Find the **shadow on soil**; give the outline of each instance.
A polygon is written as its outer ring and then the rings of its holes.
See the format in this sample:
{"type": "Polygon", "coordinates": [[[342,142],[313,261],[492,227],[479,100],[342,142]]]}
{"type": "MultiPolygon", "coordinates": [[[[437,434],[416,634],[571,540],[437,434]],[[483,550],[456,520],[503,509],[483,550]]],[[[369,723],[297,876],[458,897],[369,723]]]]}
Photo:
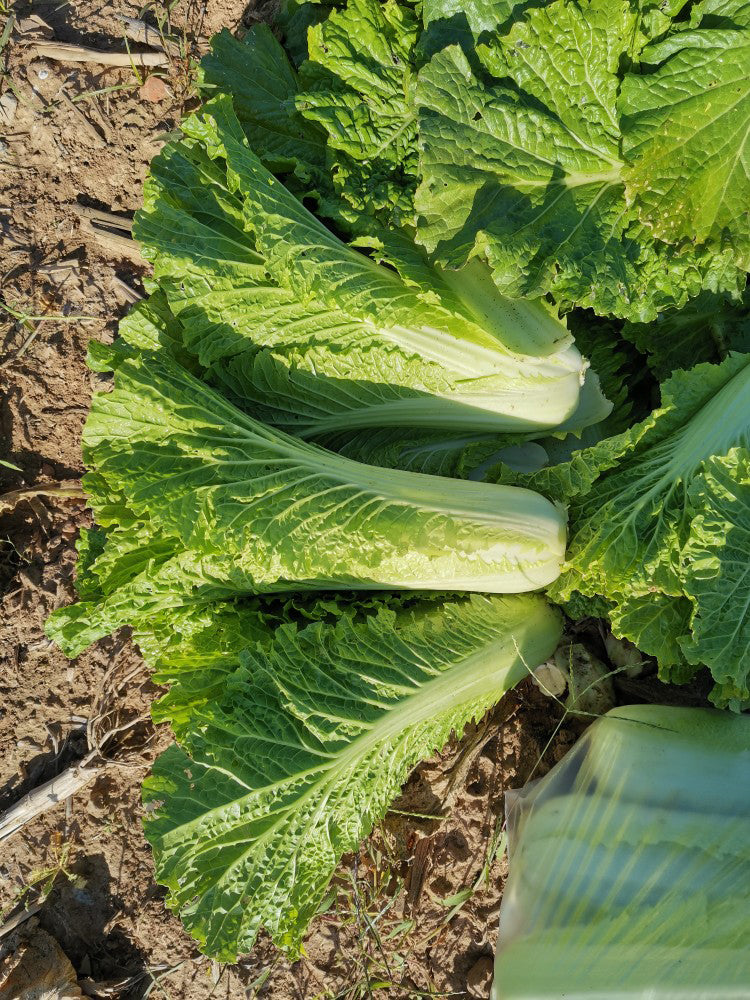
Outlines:
{"type": "Polygon", "coordinates": [[[68,870],[68,878],[59,877],[56,885],[38,915],[40,925],[58,941],[80,977],[89,977],[95,982],[132,980],[132,985],[124,986],[120,995],[131,1000],[138,1000],[152,982],[146,971],[147,961],[145,954],[113,924],[123,905],[115,890],[107,863],[103,855],[90,855],[75,859],[68,870]]]}

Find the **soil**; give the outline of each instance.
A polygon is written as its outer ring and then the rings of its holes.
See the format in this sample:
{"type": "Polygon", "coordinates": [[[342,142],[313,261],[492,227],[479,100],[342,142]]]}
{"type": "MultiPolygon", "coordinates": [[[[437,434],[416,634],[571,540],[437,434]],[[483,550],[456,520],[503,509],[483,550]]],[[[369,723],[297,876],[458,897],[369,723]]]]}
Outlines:
{"type": "MultiPolygon", "coordinates": [[[[37,903],[39,912],[5,942],[4,954],[37,926],[57,941],[71,961],[85,995],[129,999],[159,996],[182,1000],[256,997],[277,1000],[377,996],[397,1000],[428,995],[487,998],[506,861],[497,847],[505,790],[542,774],[564,754],[583,726],[572,719],[556,732],[560,712],[528,682],[509,695],[486,719],[414,773],[392,811],[356,856],[344,859],[324,912],[312,925],[303,960],[291,965],[266,939],[235,966],[220,966],[202,956],[164,903],[141,827],[140,783],[157,754],[170,742],[169,732],[150,722],[149,706],[158,692],[126,632],[101,642],[71,663],[43,636],[47,613],[73,599],[74,540],[89,518],[82,499],[48,492],[77,485],[83,471],[79,438],[97,376],[84,365],[88,340],[112,342],[118,320],[141,289],[146,267],[126,244],[102,243],[81,213],[81,205],[127,218],[139,205],[147,164],[194,99],[189,59],[177,58],[153,76],[164,81],[142,89],[132,70],[41,59],[27,40],[46,29],[27,23],[32,14],[44,20],[57,41],[123,52],[123,26],[117,15],[143,14],[124,0],[11,4],[17,25],[0,57],[6,61],[0,91],[18,97],[14,120],[0,126],[0,302],[28,320],[4,313],[0,318],[0,462],[0,492],[38,490],[0,513],[0,811],[80,758],[107,733],[107,767],[95,781],[3,842],[0,852],[0,907],[4,920],[37,903]],[[473,888],[463,905],[451,897],[473,888]]],[[[214,30],[242,25],[246,7],[231,0],[179,0],[169,4],[172,32],[185,39],[190,59],[200,55],[214,30]]]]}

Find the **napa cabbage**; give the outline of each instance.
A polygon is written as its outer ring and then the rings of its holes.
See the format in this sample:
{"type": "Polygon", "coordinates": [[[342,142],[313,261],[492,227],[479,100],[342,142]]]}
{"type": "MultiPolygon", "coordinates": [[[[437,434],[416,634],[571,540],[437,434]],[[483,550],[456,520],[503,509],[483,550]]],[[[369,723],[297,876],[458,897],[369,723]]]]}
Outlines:
{"type": "Polygon", "coordinates": [[[522,488],[450,479],[364,465],[264,425],[246,415],[164,353],[98,349],[98,367],[115,367],[114,390],[96,394],[84,433],[84,456],[89,472],[84,481],[95,516],[104,533],[96,546],[87,546],[86,572],[78,575],[82,602],[54,613],[47,630],[71,656],[114,629],[171,608],[252,594],[311,590],[424,589],[513,593],[543,588],[557,577],[565,554],[565,514],[542,496],[522,488]]]}
{"type": "MultiPolygon", "coordinates": [[[[226,684],[224,696],[194,707],[189,732],[159,758],[144,786],[147,837],[154,848],[157,878],[170,890],[167,901],[206,952],[229,962],[251,947],[262,927],[282,949],[297,956],[306,926],[317,911],[342,853],[356,848],[385,812],[414,765],[479,716],[553,651],[562,633],[561,616],[538,595],[460,597],[396,609],[376,603],[364,620],[319,621],[299,630],[291,623],[249,645],[226,684]]],[[[259,619],[250,611],[249,643],[259,619]]]]}
{"type": "Polygon", "coordinates": [[[249,146],[228,94],[215,97],[181,125],[184,138],[168,146],[154,162],[134,231],[173,313],[181,321],[184,348],[194,355],[211,380],[245,407],[273,403],[273,423],[308,440],[364,428],[514,434],[562,427],[575,430],[605,417],[610,409],[562,321],[543,303],[511,300],[499,293],[486,266],[475,260],[458,273],[436,269],[406,233],[391,231],[346,243],[326,227],[265,166],[249,146]]]}
{"type": "Polygon", "coordinates": [[[565,573],[553,591],[559,599],[568,600],[574,593],[605,598],[610,603],[609,615],[616,632],[658,659],[664,678],[687,680],[702,664],[709,667],[716,683],[711,697],[721,706],[743,707],[750,699],[750,674],[747,651],[750,640],[749,586],[747,559],[750,543],[750,355],[732,354],[720,365],[702,364],[689,371],[677,371],[663,384],[661,406],[635,427],[577,454],[572,461],[528,479],[549,494],[567,496],[572,526],[565,573]]]}

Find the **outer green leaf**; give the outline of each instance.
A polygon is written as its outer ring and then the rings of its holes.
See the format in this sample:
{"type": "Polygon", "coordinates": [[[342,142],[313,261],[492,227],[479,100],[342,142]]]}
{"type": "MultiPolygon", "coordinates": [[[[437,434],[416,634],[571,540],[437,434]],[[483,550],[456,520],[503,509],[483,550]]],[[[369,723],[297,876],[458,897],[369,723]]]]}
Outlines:
{"type": "MultiPolygon", "coordinates": [[[[351,387],[285,365],[268,350],[248,351],[218,360],[203,371],[202,377],[233,403],[253,417],[286,431],[305,435],[311,424],[326,419],[337,406],[344,409],[352,405],[351,387]]],[[[468,434],[457,431],[432,432],[395,427],[373,430],[319,433],[314,439],[322,446],[368,464],[450,477],[480,479],[485,477],[481,470],[501,449],[518,440],[518,434],[468,434]]],[[[162,293],[142,302],[121,324],[120,334],[129,344],[148,349],[164,349],[179,357],[184,367],[199,373],[201,368],[179,343],[187,337],[184,327],[168,310],[162,293]]],[[[582,427],[595,423],[604,411],[597,376],[588,371],[576,411],[556,432],[560,434],[580,435],[582,427]]],[[[606,370],[609,361],[601,351],[596,352],[606,370]]],[[[618,399],[622,389],[609,379],[618,399]]],[[[620,417],[626,416],[627,406],[619,406],[620,417]]]]}
{"type": "Polygon", "coordinates": [[[629,397],[629,384],[634,380],[630,371],[635,354],[620,335],[619,324],[595,318],[589,313],[578,312],[570,315],[569,324],[579,345],[589,360],[600,381],[604,392],[614,405],[607,425],[618,425],[617,430],[625,430],[632,421],[632,401],[629,397]]]}
{"type": "Polygon", "coordinates": [[[680,642],[690,663],[708,663],[720,688],[716,698],[724,704],[731,699],[750,700],[750,512],[750,452],[744,447],[712,458],[706,463],[704,473],[691,485],[690,502],[693,518],[690,538],[684,552],[685,570],[685,591],[693,602],[692,635],[680,642]]]}
{"type": "Polygon", "coordinates": [[[632,597],[608,612],[615,636],[628,638],[643,652],[657,659],[663,679],[682,684],[692,676],[697,668],[687,665],[679,640],[689,633],[693,605],[687,597],[675,597],[657,592],[638,597],[632,597]]]}
{"type": "MultiPolygon", "coordinates": [[[[249,415],[291,433],[302,431],[312,422],[327,418],[338,402],[343,409],[351,405],[351,390],[344,385],[340,388],[331,380],[325,381],[298,368],[289,368],[266,350],[249,351],[223,359],[203,370],[203,378],[249,415]]],[[[322,446],[368,464],[457,478],[475,478],[472,474],[501,448],[515,439],[514,435],[442,433],[400,428],[354,431],[345,430],[321,434],[316,441],[322,446]]],[[[141,303],[120,323],[120,336],[133,346],[153,350],[163,349],[178,355],[187,370],[202,370],[180,345],[187,332],[165,304],[162,292],[141,303]]],[[[580,418],[585,422],[592,418],[585,412],[580,418]]],[[[600,398],[597,393],[593,404],[598,407],[600,398]]]]}
{"type": "Polygon", "coordinates": [[[702,23],[707,26],[718,26],[736,28],[750,28],[750,4],[745,0],[704,0],[693,9],[691,23],[695,25],[702,23]]]}
{"type": "Polygon", "coordinates": [[[591,492],[594,485],[604,473],[617,467],[629,453],[638,447],[640,441],[658,421],[663,420],[672,411],[668,404],[642,421],[611,437],[606,437],[590,445],[582,440],[580,450],[570,450],[575,443],[575,438],[571,441],[555,442],[550,439],[540,439],[545,451],[545,460],[526,474],[520,474],[500,455],[500,463],[490,467],[486,474],[488,481],[521,484],[538,491],[564,505],[582,503],[591,492]],[[556,464],[546,464],[556,460],[556,464]]]}
{"type": "Polygon", "coordinates": [[[354,435],[343,433],[322,438],[320,444],[355,460],[374,465],[461,479],[485,480],[483,466],[507,445],[507,439],[497,435],[480,435],[466,436],[443,434],[421,434],[404,431],[364,431],[354,435]]]}
{"type": "Polygon", "coordinates": [[[497,35],[476,50],[484,69],[473,68],[457,46],[438,53],[419,74],[417,100],[420,109],[421,181],[415,197],[419,238],[446,266],[459,267],[472,255],[487,256],[502,287],[513,294],[538,295],[550,290],[563,308],[577,305],[643,322],[654,318],[660,310],[681,305],[704,287],[737,287],[737,270],[731,247],[696,248],[690,243],[673,248],[656,240],[625,201],[617,98],[620,63],[627,57],[635,35],[636,12],[625,0],[559,1],[526,11],[504,35],[497,35]]]}
{"type": "Polygon", "coordinates": [[[721,360],[731,351],[747,352],[750,348],[750,298],[746,294],[741,302],[732,302],[728,296],[705,291],[682,309],[665,312],[652,323],[625,323],[622,336],[632,340],[638,349],[648,355],[648,363],[657,378],[663,379],[679,368],[687,369],[700,362],[721,360]]]}
{"type": "Polygon", "coordinates": [[[327,17],[332,7],[337,7],[338,3],[323,3],[316,0],[281,0],[274,18],[274,27],[281,33],[284,49],[295,66],[299,67],[307,57],[307,36],[310,27],[319,23],[327,17]]]}
{"type": "MultiPolygon", "coordinates": [[[[718,684],[716,700],[738,702],[750,698],[746,657],[750,592],[744,558],[747,530],[748,502],[746,450],[750,447],[750,355],[732,355],[720,365],[700,365],[689,372],[678,372],[664,384],[662,407],[628,435],[621,435],[622,454],[582,497],[573,501],[570,512],[574,529],[567,555],[567,571],[551,592],[564,600],[574,592],[607,598],[616,605],[611,615],[616,631],[658,658],[664,675],[678,680],[690,676],[684,660],[710,667],[718,684]]],[[[607,445],[614,458],[617,438],[576,457],[593,470],[607,445]]],[[[538,486],[541,473],[530,479],[538,486]]]]}
{"type": "Polygon", "coordinates": [[[149,812],[145,830],[156,854],[157,878],[171,890],[168,900],[205,952],[230,962],[251,947],[262,925],[278,945],[296,955],[308,921],[314,916],[342,852],[354,849],[384,813],[413,766],[491,706],[505,691],[553,652],[562,632],[559,616],[538,597],[490,598],[479,597],[396,614],[385,609],[360,626],[344,620],[337,626],[313,625],[299,633],[289,626],[279,630],[272,646],[253,648],[229,682],[225,700],[206,704],[186,745],[190,756],[172,747],[157,762],[143,792],[149,812]]]}
{"type": "MultiPolygon", "coordinates": [[[[245,415],[164,356],[113,358],[117,366],[114,392],[97,395],[84,435],[84,458],[108,489],[128,498],[128,507],[145,525],[137,546],[139,573],[116,576],[118,586],[104,600],[80,604],[56,613],[49,622],[49,633],[72,655],[115,628],[182,606],[254,593],[328,589],[446,589],[513,592],[542,588],[558,575],[565,544],[565,517],[545,499],[528,491],[369,467],[272,430],[245,415]]],[[[98,498],[106,492],[101,486],[90,502],[98,517],[98,498]]]]}
{"type": "Polygon", "coordinates": [[[418,21],[411,8],[390,0],[382,4],[374,0],[351,0],[344,10],[332,12],[325,21],[309,30],[309,59],[300,70],[301,92],[295,104],[305,118],[318,124],[327,132],[329,157],[337,191],[356,211],[353,221],[359,231],[364,226],[360,215],[377,217],[396,226],[410,224],[417,167],[416,113],[413,104],[413,52],[418,33],[418,21]]]}
{"type": "Polygon", "coordinates": [[[199,90],[208,98],[218,93],[230,95],[236,113],[255,153],[270,170],[283,173],[293,172],[308,189],[326,185],[326,137],[323,131],[296,111],[295,104],[298,91],[297,76],[282,47],[266,24],[256,24],[240,42],[225,30],[214,36],[211,43],[211,53],[202,59],[198,81],[199,90]]]}
{"type": "Polygon", "coordinates": [[[613,604],[602,597],[590,597],[582,595],[577,592],[573,592],[568,600],[563,603],[563,609],[568,617],[576,622],[588,617],[607,619],[613,604]]]}
{"type": "Polygon", "coordinates": [[[344,619],[362,624],[372,615],[387,609],[400,613],[418,605],[424,609],[445,599],[440,593],[428,594],[405,591],[401,593],[381,594],[286,595],[219,602],[203,606],[178,608],[139,622],[133,633],[133,638],[153,672],[153,680],[170,688],[152,705],[152,716],[157,723],[169,722],[179,744],[189,740],[196,723],[196,711],[225,697],[229,678],[240,666],[240,655],[246,648],[271,644],[276,631],[284,626],[301,628],[313,622],[322,622],[331,627],[344,619]]]}
{"type": "Polygon", "coordinates": [[[727,235],[733,243],[737,263],[750,270],[750,31],[710,28],[680,32],[645,50],[639,58],[652,70],[644,75],[628,75],[623,82],[620,101],[625,155],[631,165],[625,173],[628,197],[658,238],[671,241],[687,238],[697,242],[716,241],[727,235]]]}
{"type": "MultiPolygon", "coordinates": [[[[561,76],[550,70],[555,61],[565,57],[565,40],[555,46],[551,19],[564,35],[567,27],[576,29],[575,5],[539,10],[533,22],[518,23],[511,38],[494,40],[493,46],[482,53],[496,76],[519,75],[518,90],[499,84],[489,87],[475,77],[461,49],[451,48],[435,56],[420,74],[417,99],[420,107],[421,163],[422,180],[416,198],[420,239],[448,265],[457,267],[473,253],[484,248],[498,271],[511,270],[515,258],[524,260],[533,270],[525,291],[538,291],[549,276],[550,266],[544,263],[554,250],[563,253],[572,230],[578,243],[596,238],[603,223],[620,235],[618,135],[601,100],[612,105],[617,80],[611,65],[607,74],[605,24],[601,28],[602,71],[612,93],[598,94],[599,81],[585,92],[594,109],[591,122],[570,120],[580,105],[570,97],[571,80],[567,80],[563,115],[560,88],[567,63],[560,66],[561,76]],[[543,61],[524,70],[527,53],[543,61]],[[553,74],[549,89],[545,74],[553,74]]],[[[572,71],[575,81],[582,69],[579,63],[572,71]]]]}
{"type": "MultiPolygon", "coordinates": [[[[720,291],[737,298],[746,285],[746,272],[738,266],[735,253],[728,241],[710,246],[696,246],[689,242],[673,246],[655,239],[649,227],[637,221],[630,221],[618,246],[609,241],[579,267],[575,264],[566,271],[560,269],[553,283],[554,297],[564,311],[576,306],[590,308],[600,315],[620,317],[636,322],[650,322],[667,310],[679,309],[704,290],[720,291]]],[[[630,218],[636,210],[630,209],[630,218]]]]}
{"type": "Polygon", "coordinates": [[[178,742],[188,738],[195,724],[196,713],[206,705],[218,701],[225,695],[228,679],[240,666],[240,651],[264,641],[270,641],[273,631],[287,621],[281,606],[253,599],[245,601],[225,602],[203,606],[171,609],[163,615],[139,622],[133,633],[133,638],[153,672],[154,683],[168,685],[170,690],[152,705],[152,717],[156,723],[169,722],[178,742]]]}
{"type": "MultiPolygon", "coordinates": [[[[196,359],[185,346],[184,328],[171,309],[163,290],[157,287],[153,294],[137,303],[119,323],[118,335],[126,342],[139,350],[150,351],[165,351],[189,371],[196,373],[200,371],[200,365],[196,364],[196,359]]],[[[88,364],[92,367],[97,368],[96,347],[93,352],[89,352],[88,364]]],[[[109,369],[105,358],[103,370],[109,369]]]]}
{"type": "Polygon", "coordinates": [[[637,442],[618,465],[599,480],[594,490],[571,509],[576,530],[567,555],[569,570],[561,584],[561,590],[640,596],[659,590],[674,596],[680,596],[681,550],[690,533],[692,517],[688,505],[688,488],[706,460],[746,441],[750,435],[750,356],[734,355],[720,366],[700,365],[688,373],[679,372],[663,386],[662,407],[642,424],[637,442]]]}
{"type": "Polygon", "coordinates": [[[456,16],[463,16],[475,39],[480,38],[483,33],[497,29],[508,19],[514,6],[519,6],[507,0],[470,0],[463,2],[456,0],[425,0],[423,7],[423,17],[425,26],[442,21],[454,22],[456,16]]]}
{"type": "Polygon", "coordinates": [[[174,555],[174,540],[156,535],[147,515],[137,515],[130,508],[121,491],[112,488],[105,478],[95,472],[88,472],[82,481],[90,503],[96,509],[97,525],[92,529],[82,531],[77,546],[79,559],[76,569],[76,586],[79,596],[86,601],[98,602],[140,573],[155,571],[174,555]]]}

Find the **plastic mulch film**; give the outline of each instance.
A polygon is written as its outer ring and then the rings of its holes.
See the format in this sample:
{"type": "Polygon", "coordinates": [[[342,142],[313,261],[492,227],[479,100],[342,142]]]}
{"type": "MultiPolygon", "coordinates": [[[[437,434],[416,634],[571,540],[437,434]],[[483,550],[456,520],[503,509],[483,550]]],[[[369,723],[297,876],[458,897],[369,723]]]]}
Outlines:
{"type": "Polygon", "coordinates": [[[647,1000],[747,1000],[750,996],[750,718],[717,711],[649,706],[619,707],[595,722],[567,757],[541,780],[512,795],[509,807],[510,872],[501,909],[499,941],[492,1000],[647,1000]]]}

